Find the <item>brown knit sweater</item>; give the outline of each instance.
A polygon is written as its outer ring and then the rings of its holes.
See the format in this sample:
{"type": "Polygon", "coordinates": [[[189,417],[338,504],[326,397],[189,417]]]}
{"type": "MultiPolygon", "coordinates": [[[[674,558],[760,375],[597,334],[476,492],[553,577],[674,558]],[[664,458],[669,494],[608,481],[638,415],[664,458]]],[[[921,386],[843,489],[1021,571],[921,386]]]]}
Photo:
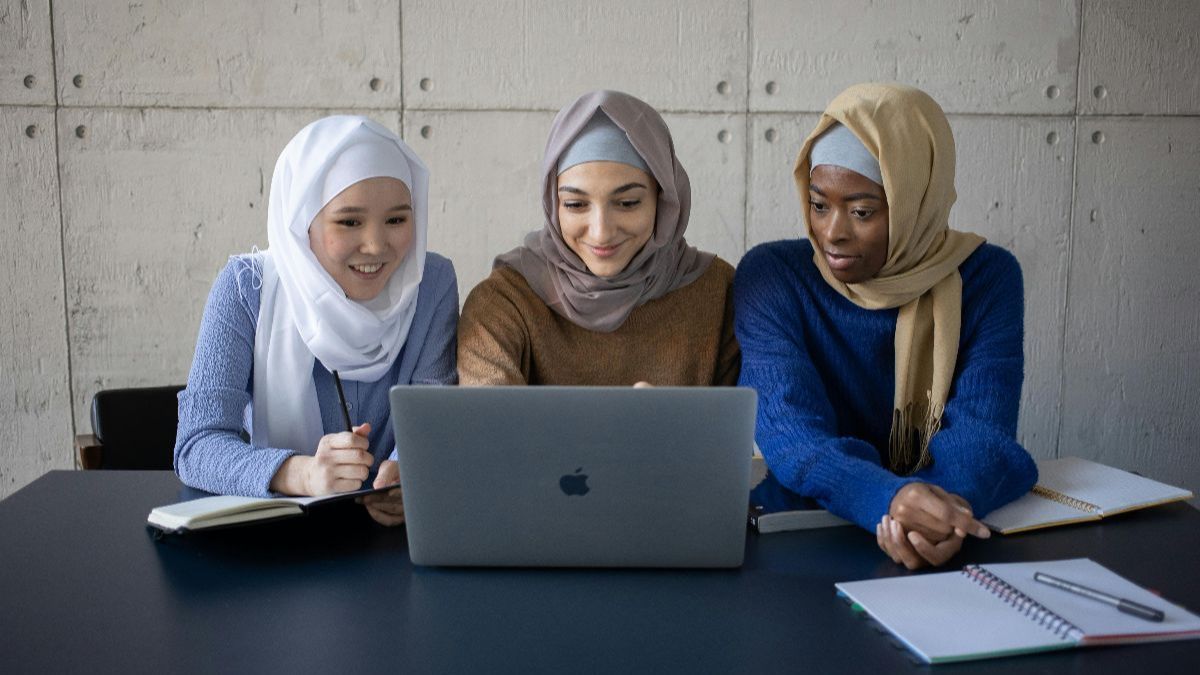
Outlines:
{"type": "Polygon", "coordinates": [[[734,269],[718,257],[696,281],[637,307],[617,330],[606,334],[585,329],[553,311],[535,294],[519,271],[501,266],[471,291],[463,308],[458,327],[458,374],[462,385],[596,385],[627,386],[643,380],[657,386],[736,385],[740,363],[740,352],[733,331],[731,288],[734,269]]]}

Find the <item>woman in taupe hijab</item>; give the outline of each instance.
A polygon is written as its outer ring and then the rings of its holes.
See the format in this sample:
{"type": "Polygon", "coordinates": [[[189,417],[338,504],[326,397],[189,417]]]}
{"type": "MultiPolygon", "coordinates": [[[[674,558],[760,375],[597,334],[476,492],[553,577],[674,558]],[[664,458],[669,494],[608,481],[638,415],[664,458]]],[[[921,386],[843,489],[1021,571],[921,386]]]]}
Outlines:
{"type": "Polygon", "coordinates": [[[730,293],[734,269],[726,262],[689,246],[684,237],[690,210],[690,182],[676,155],[668,127],[656,111],[638,98],[612,90],[587,93],[559,112],[552,127],[543,162],[545,225],[527,236],[522,246],[496,258],[492,274],[469,293],[459,325],[458,365],[461,384],[631,385],[642,381],[657,385],[733,385],[738,377],[739,351],[733,335],[730,293]]]}

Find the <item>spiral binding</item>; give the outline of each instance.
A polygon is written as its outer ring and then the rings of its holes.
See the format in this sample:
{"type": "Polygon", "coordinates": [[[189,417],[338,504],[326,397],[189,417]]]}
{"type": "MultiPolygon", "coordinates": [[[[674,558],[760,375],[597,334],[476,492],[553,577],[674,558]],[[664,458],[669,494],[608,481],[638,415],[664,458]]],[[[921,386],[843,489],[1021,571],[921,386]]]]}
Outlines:
{"type": "Polygon", "coordinates": [[[1074,636],[1083,634],[1081,629],[987,570],[977,565],[966,565],[962,572],[996,596],[1063,640],[1074,639],[1074,636]]]}
{"type": "Polygon", "coordinates": [[[1100,507],[1085,501],[1072,497],[1051,489],[1036,484],[1030,491],[1041,497],[1066,505],[1079,510],[1094,514],[1100,512],[1100,507]]]}

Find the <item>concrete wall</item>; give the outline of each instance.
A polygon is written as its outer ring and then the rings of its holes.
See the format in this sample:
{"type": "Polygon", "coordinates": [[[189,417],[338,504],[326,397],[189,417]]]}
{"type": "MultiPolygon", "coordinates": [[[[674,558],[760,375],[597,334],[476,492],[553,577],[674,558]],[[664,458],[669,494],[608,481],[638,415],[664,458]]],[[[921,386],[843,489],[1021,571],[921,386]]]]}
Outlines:
{"type": "Polygon", "coordinates": [[[587,89],[606,86],[636,93],[664,111],[696,190],[689,240],[736,262],[748,246],[800,232],[800,212],[789,170],[798,146],[829,99],[847,84],[880,79],[906,82],[927,89],[949,112],[959,146],[959,200],[951,221],[1015,252],[1025,270],[1027,355],[1020,438],[1039,458],[1077,453],[1200,491],[1200,337],[1200,281],[1195,272],[1200,243],[1200,77],[1197,66],[1200,14],[1193,1],[1073,0],[952,1],[616,0],[598,4],[540,0],[342,0],[337,2],[208,0],[0,0],[0,207],[4,214],[0,254],[0,398],[0,497],[50,469],[73,467],[72,432],[87,433],[90,397],[101,388],[183,382],[207,290],[227,255],[265,244],[265,200],[274,160],[286,140],[308,121],[333,111],[358,111],[402,132],[433,169],[431,247],[455,259],[463,295],[487,273],[491,259],[541,223],[536,171],[553,112],[587,89]]]}

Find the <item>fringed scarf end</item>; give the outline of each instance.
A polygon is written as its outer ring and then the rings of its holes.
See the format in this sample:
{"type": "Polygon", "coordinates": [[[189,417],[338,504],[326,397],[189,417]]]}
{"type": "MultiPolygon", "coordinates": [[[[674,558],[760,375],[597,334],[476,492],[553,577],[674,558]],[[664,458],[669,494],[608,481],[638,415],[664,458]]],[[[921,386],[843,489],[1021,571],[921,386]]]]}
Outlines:
{"type": "Polygon", "coordinates": [[[889,470],[900,476],[909,476],[931,465],[932,459],[929,447],[932,437],[940,430],[943,406],[932,404],[932,393],[927,391],[926,398],[929,403],[925,408],[927,412],[919,427],[913,424],[913,407],[911,402],[902,409],[893,409],[893,419],[889,439],[889,470]]]}

